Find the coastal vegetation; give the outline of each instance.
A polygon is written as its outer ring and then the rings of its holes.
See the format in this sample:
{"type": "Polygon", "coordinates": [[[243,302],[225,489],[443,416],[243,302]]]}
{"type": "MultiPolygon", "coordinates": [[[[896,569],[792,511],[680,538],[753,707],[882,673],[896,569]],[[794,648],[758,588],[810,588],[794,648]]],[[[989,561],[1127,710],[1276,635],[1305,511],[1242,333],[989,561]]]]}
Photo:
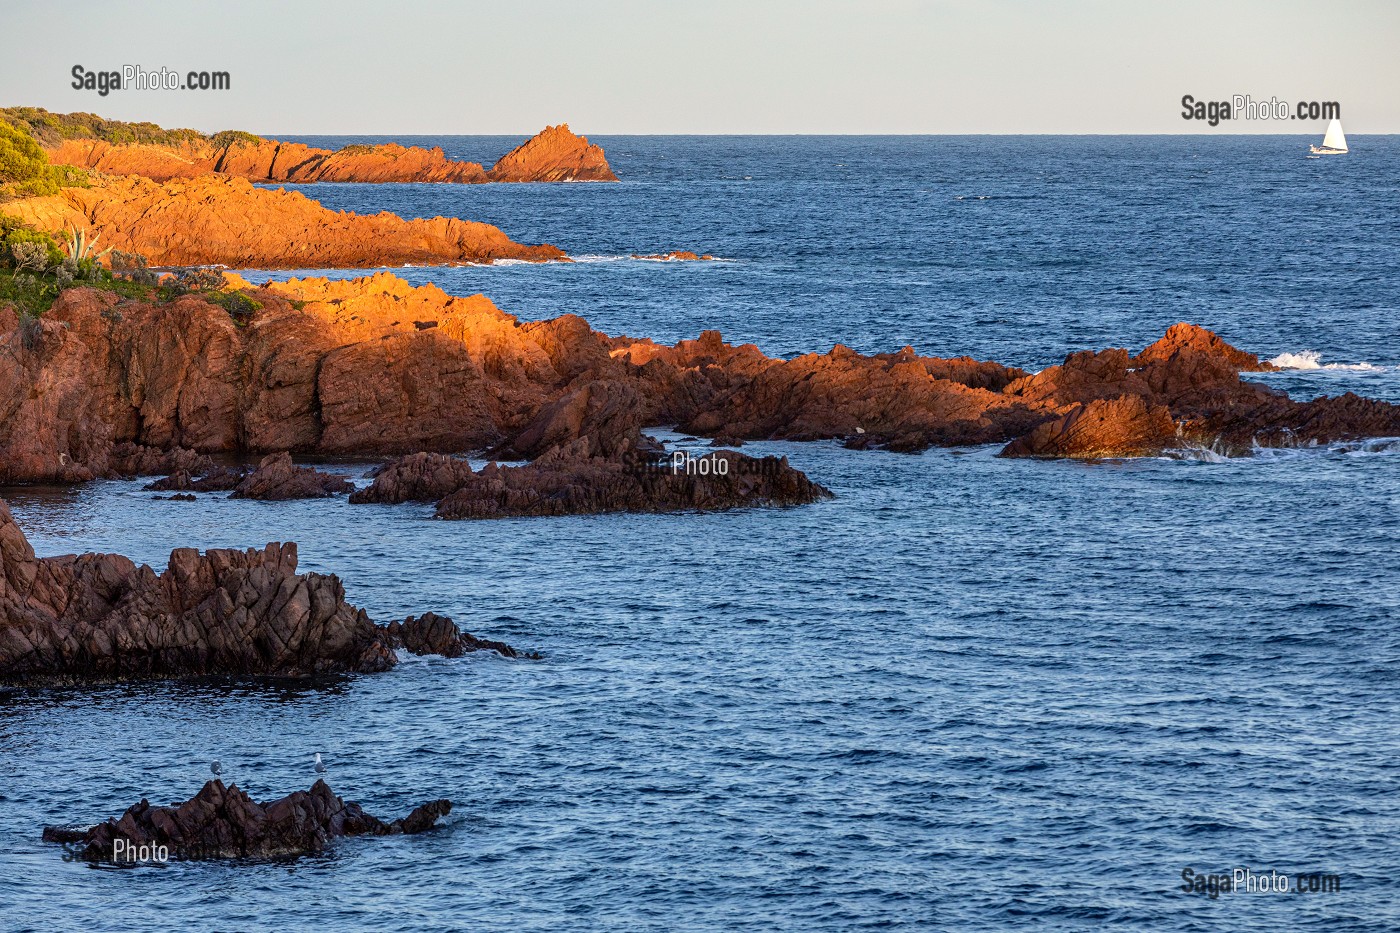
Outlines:
{"type": "Polygon", "coordinates": [[[86,170],[70,165],[51,165],[45,152],[33,136],[22,127],[0,120],[0,202],[19,198],[54,194],[63,187],[84,187],[89,183],[86,170]]]}

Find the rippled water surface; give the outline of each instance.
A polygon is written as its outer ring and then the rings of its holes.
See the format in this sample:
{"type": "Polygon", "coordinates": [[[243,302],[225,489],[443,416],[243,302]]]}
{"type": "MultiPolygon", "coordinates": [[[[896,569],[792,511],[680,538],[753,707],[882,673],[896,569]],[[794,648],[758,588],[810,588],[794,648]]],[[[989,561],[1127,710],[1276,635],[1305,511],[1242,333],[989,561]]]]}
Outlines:
{"type": "MultiPolygon", "coordinates": [[[[784,453],[838,498],[796,510],[443,523],[418,506],[151,500],[138,481],[2,492],[40,554],[112,549],[161,568],[171,548],[300,543],[303,568],[341,574],[350,599],[381,621],[432,608],[479,634],[545,653],[542,661],[409,659],[392,673],[317,684],[164,684],[0,695],[0,929],[582,930],[893,929],[1392,930],[1400,923],[1391,879],[1400,831],[1400,633],[1400,445],[1384,442],[1263,453],[1249,460],[1163,459],[1089,465],[998,460],[994,447],[900,455],[819,444],[749,444],[749,453],[784,453]],[[336,791],[387,817],[439,795],[457,802],[445,829],[424,836],[347,841],[324,858],[95,871],[37,841],[43,824],[102,820],[143,796],[164,804],[197,791],[213,758],[260,799],[310,785],[312,753],[325,755],[336,791]],[[1339,894],[1204,897],[1179,892],[1182,868],[1218,872],[1237,866],[1340,874],[1339,894]]],[[[1399,140],[1357,137],[1347,158],[1306,160],[1304,138],[601,138],[623,185],[323,185],[304,189],[334,208],[468,216],[594,260],[574,264],[398,270],[460,294],[482,291],[522,318],[577,311],[601,329],[675,340],[710,327],[779,355],[848,346],[980,356],[1038,369],[1076,348],[1146,344],[1180,318],[1214,328],[1239,346],[1301,367],[1266,377],[1302,397],[1350,390],[1400,401],[1399,140]],[[731,261],[700,265],[615,258],[678,248],[708,251],[731,261]]],[[[450,155],[490,161],[513,140],[441,138],[450,155]]],[[[370,464],[332,464],[357,479],[370,464]]]]}

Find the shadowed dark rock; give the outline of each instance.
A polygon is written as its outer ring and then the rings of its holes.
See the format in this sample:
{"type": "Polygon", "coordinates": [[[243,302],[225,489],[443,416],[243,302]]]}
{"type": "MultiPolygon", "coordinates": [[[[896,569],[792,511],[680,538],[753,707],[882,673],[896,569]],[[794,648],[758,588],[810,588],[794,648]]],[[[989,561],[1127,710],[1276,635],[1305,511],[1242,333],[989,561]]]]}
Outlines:
{"type": "Polygon", "coordinates": [[[396,621],[388,623],[384,628],[385,640],[393,647],[401,647],[415,655],[439,655],[447,657],[459,657],[467,653],[482,650],[491,650],[511,659],[518,656],[516,650],[503,642],[482,640],[462,631],[449,619],[430,612],[418,617],[410,617],[402,622],[396,621]]]}
{"type": "Polygon", "coordinates": [[[168,806],[152,806],[145,798],[120,816],[84,830],[47,826],[42,834],[45,841],[81,847],[76,854],[85,860],[118,863],[134,861],[134,853],[141,847],[163,847],[171,860],[259,858],[297,856],[323,852],[334,839],[362,835],[378,836],[421,833],[433,827],[438,819],[451,812],[451,801],[437,800],[416,807],[408,816],[388,823],[364,812],[359,804],[342,800],[320,779],[307,791],[297,791],[279,800],[258,804],[236,785],[227,787],[218,779],[209,781],[191,800],[168,806]]]}
{"type": "Polygon", "coordinates": [[[192,475],[191,471],[184,469],[178,469],[169,475],[146,485],[145,489],[155,491],[182,491],[205,492],[227,491],[236,488],[248,474],[244,471],[231,469],[220,466],[213,466],[198,477],[192,475]]]}
{"type": "Polygon", "coordinates": [[[231,498],[242,498],[272,501],[313,498],[326,498],[355,491],[353,484],[341,476],[321,472],[309,467],[298,467],[293,464],[289,452],[270,454],[261,461],[256,469],[241,480],[234,489],[231,498]]]}
{"type": "Polygon", "coordinates": [[[350,498],[351,503],[399,503],[411,501],[432,502],[440,499],[459,488],[473,473],[467,460],[442,454],[416,453],[395,460],[381,466],[373,473],[374,481],[370,486],[353,493],[350,498]]]}
{"type": "MultiPolygon", "coordinates": [[[[273,543],[258,551],[175,549],[163,574],[118,555],[93,554],[38,558],[0,499],[0,684],[22,686],[207,676],[301,676],[387,671],[398,661],[392,649],[402,634],[392,635],[345,601],[343,585],[335,575],[297,574],[297,545],[273,543]]],[[[420,651],[440,643],[456,656],[473,643],[514,655],[507,646],[448,637],[443,621],[411,629],[420,651]]]]}
{"type": "Polygon", "coordinates": [[[801,505],[832,497],[830,492],[788,464],[786,458],[754,458],[728,450],[686,460],[682,467],[644,457],[609,459],[582,457],[587,441],[580,438],[572,448],[558,449],[525,466],[503,467],[493,463],[471,476],[462,487],[438,503],[437,517],[449,519],[471,519],[629,512],[708,511],[744,507],[801,505]]]}
{"type": "Polygon", "coordinates": [[[168,450],[126,442],[114,445],[109,457],[109,470],[111,474],[128,477],[167,474],[180,470],[195,473],[208,472],[214,468],[214,462],[207,456],[186,448],[178,447],[168,450]]]}
{"type": "Polygon", "coordinates": [[[504,459],[535,459],[556,448],[570,446],[590,457],[615,457],[640,445],[645,403],[637,388],[621,382],[593,381],[583,385],[544,407],[526,428],[511,442],[495,452],[504,459]]]}

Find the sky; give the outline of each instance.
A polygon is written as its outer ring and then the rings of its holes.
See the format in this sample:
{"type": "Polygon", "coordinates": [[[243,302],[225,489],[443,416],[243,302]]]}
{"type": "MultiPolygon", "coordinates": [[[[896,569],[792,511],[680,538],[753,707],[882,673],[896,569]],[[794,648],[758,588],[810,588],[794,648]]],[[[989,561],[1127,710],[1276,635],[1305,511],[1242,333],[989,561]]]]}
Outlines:
{"type": "Polygon", "coordinates": [[[307,0],[164,3],[6,0],[1,8],[0,106],[27,105],[213,131],[234,128],[265,134],[527,134],[566,120],[576,132],[598,134],[823,133],[1322,133],[1324,121],[1235,121],[1215,127],[1182,118],[1181,98],[1338,101],[1348,134],[1400,133],[1400,3],[1381,0],[1342,2],[1109,2],[1105,0],[863,0],[859,2],[634,2],[630,0],[446,2],[307,0]],[[75,64],[89,71],[162,68],[229,72],[231,88],[223,91],[125,90],[103,95],[71,87],[75,64]]]}

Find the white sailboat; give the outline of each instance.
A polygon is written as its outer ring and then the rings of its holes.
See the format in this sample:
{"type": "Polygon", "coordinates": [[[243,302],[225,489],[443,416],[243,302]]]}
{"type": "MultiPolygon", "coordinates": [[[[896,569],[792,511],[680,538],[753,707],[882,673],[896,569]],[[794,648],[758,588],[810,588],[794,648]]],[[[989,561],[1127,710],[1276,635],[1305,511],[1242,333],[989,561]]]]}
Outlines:
{"type": "Polygon", "coordinates": [[[1339,119],[1331,119],[1321,146],[1311,146],[1310,149],[1313,154],[1343,154],[1348,152],[1347,142],[1339,119]]]}

